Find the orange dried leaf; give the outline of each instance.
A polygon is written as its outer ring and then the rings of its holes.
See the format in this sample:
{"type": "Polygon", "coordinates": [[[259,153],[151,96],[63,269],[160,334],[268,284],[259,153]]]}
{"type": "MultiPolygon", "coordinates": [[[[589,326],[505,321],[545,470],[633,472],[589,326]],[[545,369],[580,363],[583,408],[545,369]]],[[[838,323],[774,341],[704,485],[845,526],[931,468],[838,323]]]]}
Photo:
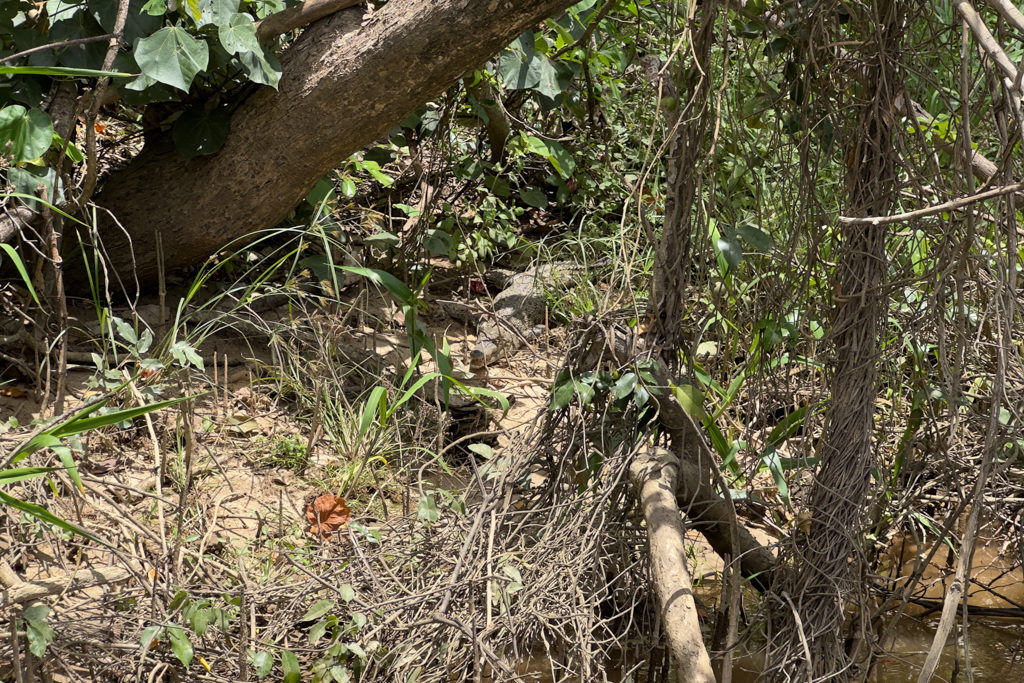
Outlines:
{"type": "Polygon", "coordinates": [[[331,534],[344,526],[351,518],[351,513],[344,499],[332,494],[325,494],[318,497],[307,506],[306,513],[307,520],[310,525],[309,533],[324,539],[330,538],[331,534]]]}
{"type": "Polygon", "coordinates": [[[638,326],[638,331],[642,333],[649,333],[655,326],[655,317],[651,313],[647,313],[640,319],[638,326]]]}

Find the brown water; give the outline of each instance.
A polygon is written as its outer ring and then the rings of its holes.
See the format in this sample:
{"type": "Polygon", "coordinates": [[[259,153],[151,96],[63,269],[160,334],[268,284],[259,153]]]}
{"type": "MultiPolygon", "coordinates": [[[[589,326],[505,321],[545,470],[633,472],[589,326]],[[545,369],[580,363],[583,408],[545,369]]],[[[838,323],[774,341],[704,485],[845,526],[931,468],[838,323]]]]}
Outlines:
{"type": "MultiPolygon", "coordinates": [[[[969,629],[970,669],[975,683],[1024,683],[1024,624],[972,620],[969,629]]],[[[935,619],[925,620],[905,616],[893,630],[894,636],[886,645],[888,653],[877,660],[868,682],[873,683],[916,683],[934,636],[935,619]]],[[[964,657],[963,638],[958,636],[960,629],[956,626],[932,679],[932,683],[962,683],[973,680],[967,673],[967,664],[964,657]]],[[[516,670],[523,680],[533,683],[569,683],[580,679],[552,677],[550,666],[546,659],[539,657],[520,663],[516,670]]],[[[733,667],[733,683],[757,683],[762,662],[756,657],[739,657],[733,667]]],[[[622,677],[613,665],[606,672],[606,680],[610,682],[623,681],[622,677]]],[[[646,665],[633,680],[642,683],[646,678],[646,665]]]]}
{"type": "MultiPolygon", "coordinates": [[[[1002,683],[1024,683],[1024,623],[1019,619],[987,619],[970,617],[968,637],[971,671],[968,675],[962,631],[958,623],[951,635],[932,681],[991,681],[1002,683]]],[[[879,661],[872,680],[878,683],[915,682],[932,642],[938,611],[955,571],[957,558],[950,548],[941,547],[923,571],[921,581],[912,596],[932,604],[931,611],[919,605],[910,605],[905,609],[908,615],[929,614],[929,619],[906,616],[890,630],[891,640],[881,645],[890,653],[879,661]]],[[[1024,576],[1016,558],[1006,554],[999,539],[982,535],[973,555],[970,581],[967,590],[969,606],[978,608],[1019,609],[1024,603],[1024,576]]],[[[888,551],[888,574],[900,588],[915,568],[915,563],[926,559],[931,547],[927,542],[918,544],[906,539],[896,539],[888,551]]]]}
{"type": "MultiPolygon", "coordinates": [[[[954,627],[932,679],[932,683],[1024,683],[1024,619],[986,619],[975,616],[970,618],[966,642],[959,623],[954,627]]],[[[889,640],[881,644],[886,654],[878,659],[868,679],[869,683],[916,683],[935,634],[937,619],[946,590],[954,574],[957,557],[941,547],[924,572],[912,596],[930,606],[908,605],[900,621],[887,630],[889,640]]],[[[972,561],[971,581],[967,591],[969,605],[978,608],[1019,609],[1024,603],[1024,576],[1016,558],[1007,555],[997,538],[981,538],[972,561]]],[[[891,579],[893,588],[902,588],[918,561],[923,561],[931,547],[925,543],[918,545],[906,539],[898,539],[890,546],[881,570],[891,579]]],[[[523,680],[541,683],[566,683],[580,679],[553,677],[547,659],[540,657],[520,663],[516,670],[523,680]]],[[[732,678],[735,683],[756,683],[763,664],[758,656],[737,657],[732,678]]],[[[713,604],[718,598],[717,586],[704,584],[700,597],[707,604],[713,604]]],[[[624,680],[616,665],[610,665],[604,673],[608,682],[624,680]]],[[[648,666],[643,666],[633,680],[642,683],[647,680],[648,666]]],[[[639,658],[634,654],[629,660],[636,662],[639,658]]]]}
{"type": "MultiPolygon", "coordinates": [[[[971,672],[976,683],[1024,683],[1024,624],[991,621],[971,620],[968,633],[971,672]]],[[[907,617],[898,624],[892,642],[885,644],[889,654],[878,661],[872,680],[876,683],[915,683],[932,642],[935,620],[921,621],[907,617]]],[[[932,681],[969,681],[964,654],[964,639],[958,636],[960,629],[956,627],[950,637],[932,681]],[[954,672],[958,669],[959,673],[954,680],[954,672]]]]}

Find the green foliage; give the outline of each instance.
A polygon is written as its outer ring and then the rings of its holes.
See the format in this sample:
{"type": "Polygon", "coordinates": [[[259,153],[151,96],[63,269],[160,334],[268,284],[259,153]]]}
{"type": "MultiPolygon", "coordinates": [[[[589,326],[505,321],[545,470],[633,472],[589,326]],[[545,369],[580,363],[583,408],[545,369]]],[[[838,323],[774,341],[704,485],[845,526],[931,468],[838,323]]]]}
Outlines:
{"type": "MultiPolygon", "coordinates": [[[[11,467],[39,451],[49,449],[57,456],[73,484],[81,490],[82,485],[72,449],[66,440],[82,433],[121,423],[157,410],[174,405],[195,397],[186,397],[153,403],[137,407],[110,411],[106,414],[97,414],[113,396],[109,396],[86,406],[69,416],[64,417],[41,429],[15,447],[0,467],[0,485],[48,475],[54,468],[43,467],[15,468],[11,467]]],[[[73,524],[62,519],[40,506],[4,493],[0,491],[0,504],[8,506],[72,534],[77,534],[99,543],[104,543],[101,539],[73,524]]]]}
{"type": "Polygon", "coordinates": [[[26,634],[29,646],[29,651],[37,658],[43,658],[47,647],[54,639],[54,632],[46,620],[51,611],[48,605],[36,604],[25,608],[22,615],[26,624],[26,634]]]}
{"type": "MultiPolygon", "coordinates": [[[[261,462],[271,466],[283,467],[300,473],[305,470],[308,463],[307,444],[298,437],[281,436],[274,438],[267,448],[267,455],[261,462]]],[[[254,446],[261,450],[260,438],[254,446]]]]}
{"type": "MultiPolygon", "coordinates": [[[[12,246],[7,244],[0,244],[0,252],[6,255],[17,271],[28,291],[37,305],[41,305],[30,278],[23,262],[18,254],[12,246]]],[[[0,265],[4,261],[0,259],[0,265]]]]}
{"type": "MultiPolygon", "coordinates": [[[[349,610],[348,606],[355,598],[356,592],[351,585],[343,584],[338,589],[338,595],[345,604],[339,606],[336,600],[320,599],[310,606],[299,621],[306,623],[312,622],[308,631],[308,643],[321,655],[312,665],[312,680],[317,683],[333,681],[339,683],[357,679],[379,647],[375,641],[360,645],[360,634],[368,622],[367,616],[361,612],[349,610]]],[[[291,660],[295,656],[287,650],[281,653],[283,669],[287,677],[289,671],[298,672],[297,661],[293,670],[291,660]]]]}
{"type": "MultiPolygon", "coordinates": [[[[235,0],[185,0],[173,12],[163,0],[130,0],[124,38],[131,50],[117,56],[115,71],[99,71],[107,49],[106,40],[38,52],[24,59],[26,63],[0,66],[0,151],[16,165],[8,170],[8,181],[34,195],[34,183],[16,178],[23,164],[34,162],[36,176],[46,176],[41,158],[52,145],[66,146],[54,134],[49,114],[38,107],[53,79],[114,77],[113,85],[132,104],[175,101],[186,95],[192,101],[216,100],[217,93],[246,81],[277,88],[281,69],[274,55],[256,39],[255,19],[265,12],[266,3],[241,5],[235,0]]],[[[0,14],[0,41],[20,51],[40,46],[44,42],[85,39],[112,32],[118,6],[117,0],[49,1],[38,15],[13,12],[0,14]]],[[[229,131],[228,117],[219,107],[202,105],[187,109],[173,126],[175,145],[186,158],[216,153],[222,145],[229,131]]],[[[79,165],[85,161],[72,144],[68,148],[72,162],[79,165]]],[[[56,196],[51,186],[48,197],[56,196]]]]}
{"type": "Polygon", "coordinates": [[[159,646],[167,647],[185,669],[189,668],[195,656],[195,646],[212,627],[227,633],[232,621],[237,618],[237,609],[232,606],[233,598],[224,597],[219,608],[211,598],[194,599],[186,590],[179,590],[168,604],[168,615],[178,614],[180,622],[168,621],[164,623],[151,625],[142,630],[139,637],[140,651],[144,653],[159,646]]]}
{"type": "Polygon", "coordinates": [[[551,410],[562,410],[572,401],[577,399],[581,407],[602,411],[609,411],[620,414],[631,408],[637,409],[642,418],[649,415],[647,410],[651,394],[660,392],[649,364],[642,364],[622,372],[602,370],[585,372],[577,376],[568,370],[563,370],[556,378],[552,389],[551,410]]]}
{"type": "Polygon", "coordinates": [[[14,163],[20,163],[40,157],[50,146],[53,140],[54,130],[49,116],[40,109],[26,110],[22,105],[11,105],[0,110],[0,148],[4,149],[11,156],[14,163]]]}

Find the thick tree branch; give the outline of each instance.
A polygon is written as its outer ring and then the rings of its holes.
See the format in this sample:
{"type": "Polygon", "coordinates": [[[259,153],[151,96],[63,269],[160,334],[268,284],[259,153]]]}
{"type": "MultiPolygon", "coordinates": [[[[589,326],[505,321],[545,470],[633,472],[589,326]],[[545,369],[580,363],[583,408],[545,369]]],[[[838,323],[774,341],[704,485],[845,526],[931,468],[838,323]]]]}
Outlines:
{"type": "Polygon", "coordinates": [[[341,10],[363,3],[365,0],[306,0],[306,1],[277,13],[270,15],[256,23],[256,31],[257,39],[262,43],[281,35],[305,26],[341,10]]]}
{"type": "Polygon", "coordinates": [[[14,604],[22,604],[60,593],[80,590],[88,587],[107,584],[126,580],[134,576],[130,568],[111,566],[98,569],[84,569],[62,576],[28,582],[18,580],[12,584],[2,581],[5,587],[0,593],[0,609],[14,604]]]}
{"type": "Polygon", "coordinates": [[[955,6],[969,27],[975,38],[984,50],[993,60],[1013,83],[1018,90],[1021,84],[1020,79],[1016,65],[1010,59],[991,33],[974,7],[966,0],[956,0],[955,6]]]}
{"type": "Polygon", "coordinates": [[[1024,31],[1024,16],[1016,6],[1008,0],[985,0],[987,4],[998,12],[1002,18],[1019,31],[1024,31]]]}
{"type": "Polygon", "coordinates": [[[22,228],[36,218],[37,214],[31,209],[25,206],[19,206],[15,207],[9,206],[5,208],[5,212],[0,218],[0,243],[8,243],[13,241],[20,233],[22,228]]]}
{"type": "Polygon", "coordinates": [[[710,660],[703,643],[687,562],[683,521],[674,496],[678,474],[678,457],[662,448],[635,457],[630,467],[630,479],[638,492],[648,531],[652,576],[661,607],[662,624],[675,664],[677,680],[681,683],[714,683],[715,679],[710,660]]]}
{"type": "Polygon", "coordinates": [[[113,213],[125,230],[106,225],[101,233],[113,270],[126,277],[131,271],[133,246],[139,279],[153,281],[158,271],[155,243],[157,231],[176,248],[166,250],[166,268],[197,264],[232,240],[283,221],[322,176],[354,152],[379,139],[417,107],[441,93],[471,69],[487,60],[529,27],[572,4],[572,0],[409,0],[388,3],[365,18],[361,8],[344,9],[310,25],[283,56],[280,89],[260,88],[235,109],[227,141],[216,155],[183,160],[169,139],[158,139],[123,169],[107,179],[95,202],[113,213]],[[176,190],[166,191],[168,179],[175,179],[176,190]]]}
{"type": "MultiPolygon", "coordinates": [[[[735,513],[731,503],[718,494],[711,482],[710,471],[717,466],[699,427],[667,389],[671,384],[667,369],[660,361],[656,361],[653,368],[655,379],[659,386],[667,388],[651,397],[657,406],[659,423],[671,440],[672,451],[678,459],[679,471],[676,486],[676,497],[678,505],[692,521],[691,526],[705,537],[718,555],[738,559],[741,575],[747,578],[755,589],[763,593],[768,591],[774,578],[775,558],[771,551],[761,545],[745,527],[737,523],[735,513]]],[[[636,347],[626,335],[610,330],[605,340],[604,349],[621,367],[636,359],[636,347]]],[[[588,355],[583,360],[583,368],[603,354],[588,355]]]]}

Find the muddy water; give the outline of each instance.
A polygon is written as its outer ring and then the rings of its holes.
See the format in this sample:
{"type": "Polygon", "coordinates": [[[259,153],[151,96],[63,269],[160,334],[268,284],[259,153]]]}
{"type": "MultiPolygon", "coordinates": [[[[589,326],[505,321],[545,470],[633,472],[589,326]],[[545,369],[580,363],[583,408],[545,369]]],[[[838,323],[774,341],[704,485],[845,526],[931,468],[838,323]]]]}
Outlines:
{"type": "MultiPolygon", "coordinates": [[[[974,552],[971,567],[971,580],[967,588],[968,602],[971,607],[1006,609],[1024,607],[1024,575],[1019,565],[1021,560],[1005,552],[1000,541],[994,538],[988,538],[979,543],[974,552]]],[[[920,581],[913,592],[912,597],[922,601],[940,605],[956,570],[957,559],[952,549],[943,546],[935,554],[930,564],[924,567],[920,581]]],[[[893,542],[882,559],[882,571],[892,579],[895,587],[902,588],[908,578],[915,570],[917,562],[923,562],[931,551],[931,545],[927,542],[919,544],[909,539],[900,539],[893,542]]],[[[908,614],[920,614],[927,611],[920,606],[908,608],[908,614]]]]}
{"type": "MultiPolygon", "coordinates": [[[[1024,683],[1024,620],[984,618],[971,616],[968,637],[964,638],[959,623],[954,627],[932,682],[1024,683]]],[[[888,640],[880,645],[887,653],[878,659],[868,679],[869,683],[915,683],[931,645],[942,600],[955,571],[956,557],[941,547],[923,573],[913,597],[927,605],[908,605],[902,618],[887,629],[888,640]]],[[[976,549],[973,560],[968,598],[969,605],[974,608],[1013,610],[1024,606],[1024,579],[1018,559],[1007,554],[995,539],[984,539],[976,549]]],[[[918,561],[923,561],[931,547],[900,540],[889,549],[887,562],[883,562],[883,571],[897,588],[902,588],[918,561]]],[[[547,682],[578,680],[553,677],[548,664],[541,657],[520,665],[517,671],[525,681],[547,682]]],[[[733,677],[734,683],[756,683],[763,664],[757,656],[737,657],[733,677]]],[[[707,585],[701,599],[708,605],[717,602],[717,587],[707,585]]],[[[617,667],[610,666],[606,674],[607,682],[624,680],[616,671],[617,667]]],[[[638,683],[646,682],[647,676],[642,674],[632,679],[638,683]]]]}
{"type": "MultiPolygon", "coordinates": [[[[930,564],[924,567],[919,584],[913,592],[913,597],[929,606],[909,605],[905,611],[907,615],[889,629],[890,640],[881,644],[889,654],[879,661],[872,680],[878,683],[915,682],[932,642],[938,611],[955,572],[957,558],[951,549],[942,546],[935,554],[930,564]]],[[[966,642],[958,624],[949,639],[933,681],[969,681],[964,643],[969,645],[969,664],[974,681],[996,681],[1000,683],[1024,682],[1024,620],[988,619],[975,616],[970,619],[966,642]]],[[[983,535],[973,555],[970,581],[967,590],[969,607],[1012,610],[1024,606],[1024,577],[1018,559],[1005,552],[1000,539],[983,535]]],[[[883,565],[896,587],[902,587],[914,570],[917,562],[923,562],[931,549],[930,543],[917,544],[907,539],[897,539],[890,547],[883,565]]]]}
{"type": "MultiPolygon", "coordinates": [[[[986,621],[972,619],[969,628],[970,667],[975,683],[1016,683],[1024,681],[1024,624],[1000,623],[994,620],[986,621]]],[[[922,621],[905,617],[894,630],[895,635],[891,642],[886,644],[889,654],[878,661],[872,680],[875,683],[916,683],[920,670],[931,644],[934,633],[935,620],[922,621]]],[[[969,681],[964,654],[964,639],[956,635],[961,632],[955,627],[932,681],[969,681]]]]}
{"type": "MultiPolygon", "coordinates": [[[[969,630],[970,667],[974,683],[1024,683],[1024,623],[1012,624],[972,620],[969,630]]],[[[869,683],[916,683],[934,636],[936,619],[925,620],[905,616],[893,630],[894,636],[886,645],[887,654],[878,659],[868,679],[869,683]]],[[[951,635],[931,683],[961,683],[972,680],[967,674],[963,638],[951,635]]],[[[739,660],[734,667],[733,683],[757,683],[762,665],[758,658],[748,657],[739,660]]]]}
{"type": "MultiPolygon", "coordinates": [[[[972,620],[969,629],[970,670],[975,683],[1024,683],[1024,624],[972,620]]],[[[934,636],[935,619],[925,620],[905,616],[893,630],[895,636],[886,644],[887,654],[878,660],[868,679],[869,683],[916,683],[934,636]]],[[[962,683],[973,679],[967,673],[967,663],[964,656],[964,639],[958,635],[959,629],[955,628],[932,679],[933,683],[962,683]]],[[[520,663],[515,669],[521,680],[533,683],[567,683],[580,679],[553,677],[548,662],[540,657],[520,663]]],[[[733,667],[733,683],[758,683],[762,663],[758,657],[740,657],[733,667]]],[[[606,673],[608,682],[625,680],[611,666],[606,673]]],[[[637,683],[642,683],[648,679],[643,673],[631,679],[637,683]]],[[[647,672],[647,667],[641,667],[641,672],[647,672]]]]}

